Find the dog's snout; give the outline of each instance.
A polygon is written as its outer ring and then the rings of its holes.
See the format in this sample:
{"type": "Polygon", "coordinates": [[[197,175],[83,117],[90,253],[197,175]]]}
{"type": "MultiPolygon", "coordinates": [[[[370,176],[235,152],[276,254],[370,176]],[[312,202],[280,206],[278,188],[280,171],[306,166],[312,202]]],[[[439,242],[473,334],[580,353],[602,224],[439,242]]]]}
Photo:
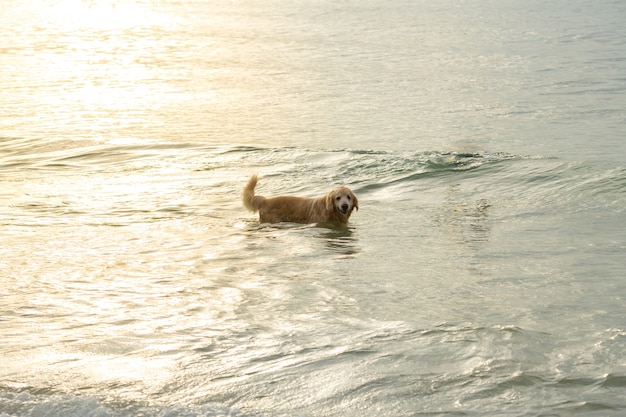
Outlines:
{"type": "Polygon", "coordinates": [[[346,203],[345,203],[341,205],[341,210],[345,212],[349,209],[349,205],[346,203]]]}

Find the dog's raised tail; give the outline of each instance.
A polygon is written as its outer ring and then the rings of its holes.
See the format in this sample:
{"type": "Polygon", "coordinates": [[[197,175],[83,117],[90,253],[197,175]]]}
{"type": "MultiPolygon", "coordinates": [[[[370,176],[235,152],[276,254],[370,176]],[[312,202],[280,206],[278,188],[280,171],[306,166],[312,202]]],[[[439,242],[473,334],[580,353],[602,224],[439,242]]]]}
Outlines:
{"type": "Polygon", "coordinates": [[[242,196],[244,205],[248,210],[252,212],[256,212],[259,210],[259,206],[266,198],[259,196],[255,196],[255,188],[257,184],[258,180],[258,175],[252,175],[249,180],[247,184],[244,188],[242,196]]]}

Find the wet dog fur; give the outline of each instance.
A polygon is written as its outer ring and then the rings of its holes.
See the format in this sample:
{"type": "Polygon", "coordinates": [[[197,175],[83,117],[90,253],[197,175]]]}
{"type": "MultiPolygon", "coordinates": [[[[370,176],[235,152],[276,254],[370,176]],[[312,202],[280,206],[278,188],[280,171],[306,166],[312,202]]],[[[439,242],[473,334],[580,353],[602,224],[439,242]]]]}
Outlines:
{"type": "Polygon", "coordinates": [[[292,196],[281,196],[269,198],[255,195],[255,190],[258,180],[258,175],[252,175],[243,191],[243,205],[252,212],[259,212],[260,222],[267,223],[292,222],[305,224],[312,223],[336,222],[346,224],[354,209],[358,210],[358,200],[354,193],[347,187],[340,187],[333,190],[324,196],[316,198],[308,198],[292,196]]]}

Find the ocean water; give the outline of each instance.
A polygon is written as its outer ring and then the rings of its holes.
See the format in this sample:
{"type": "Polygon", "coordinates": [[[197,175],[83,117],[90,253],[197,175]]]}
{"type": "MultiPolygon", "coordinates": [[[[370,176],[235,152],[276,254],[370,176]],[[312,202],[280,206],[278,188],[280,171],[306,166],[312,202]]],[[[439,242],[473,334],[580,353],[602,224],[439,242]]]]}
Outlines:
{"type": "Polygon", "coordinates": [[[0,1],[0,331],[0,416],[449,416],[622,416],[626,411],[626,33],[626,3],[619,1],[275,1],[177,2],[0,1]],[[251,174],[260,174],[257,194],[318,196],[341,184],[352,188],[361,203],[348,226],[261,223],[240,204],[241,189],[251,174]]]}

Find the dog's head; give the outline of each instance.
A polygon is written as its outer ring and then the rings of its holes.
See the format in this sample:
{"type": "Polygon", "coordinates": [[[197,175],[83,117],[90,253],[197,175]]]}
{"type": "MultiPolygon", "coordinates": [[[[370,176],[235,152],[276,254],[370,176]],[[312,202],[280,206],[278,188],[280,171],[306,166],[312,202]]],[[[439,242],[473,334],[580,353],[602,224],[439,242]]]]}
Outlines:
{"type": "Polygon", "coordinates": [[[358,211],[358,200],[355,194],[347,187],[339,187],[330,192],[326,197],[326,207],[329,212],[336,211],[345,216],[349,217],[354,208],[358,211]]]}

